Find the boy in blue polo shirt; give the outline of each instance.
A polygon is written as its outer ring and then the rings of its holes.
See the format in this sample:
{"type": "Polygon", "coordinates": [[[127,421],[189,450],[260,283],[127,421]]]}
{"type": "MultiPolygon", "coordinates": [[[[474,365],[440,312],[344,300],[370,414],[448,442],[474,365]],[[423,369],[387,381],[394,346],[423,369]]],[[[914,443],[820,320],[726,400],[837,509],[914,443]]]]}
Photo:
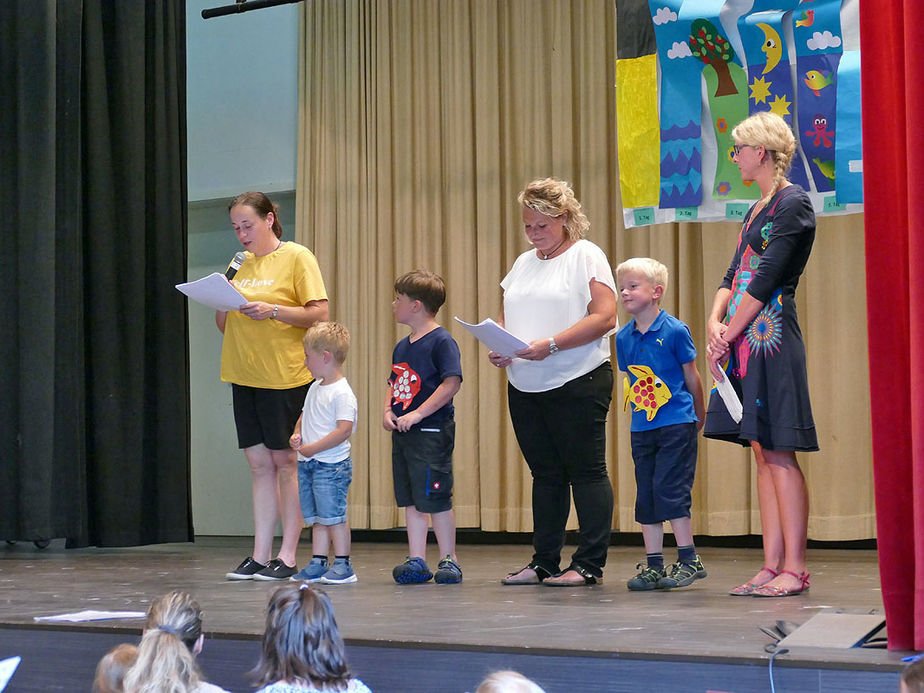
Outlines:
{"type": "Polygon", "coordinates": [[[618,368],[628,374],[624,381],[624,409],[632,404],[631,443],[637,487],[635,519],[641,524],[646,552],[646,564],[638,563],[640,572],[626,583],[629,590],[668,589],[687,586],[707,575],[701,559],[696,553],[691,526],[691,494],[697,457],[698,433],[704,424],[705,402],[702,382],[695,363],[696,351],[689,328],[682,322],[661,309],[660,302],[668,282],[668,270],[663,264],[650,258],[631,258],[616,268],[617,288],[622,305],[633,318],[616,335],[618,368]],[[670,522],[678,547],[678,561],[665,569],[663,554],[663,524],[666,520],[670,522]]]}

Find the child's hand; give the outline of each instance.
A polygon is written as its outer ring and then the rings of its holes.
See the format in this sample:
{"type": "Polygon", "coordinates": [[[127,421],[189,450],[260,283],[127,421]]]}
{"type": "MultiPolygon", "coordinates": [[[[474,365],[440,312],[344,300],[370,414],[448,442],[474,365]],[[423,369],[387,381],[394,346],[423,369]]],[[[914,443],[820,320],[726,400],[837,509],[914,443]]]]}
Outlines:
{"type": "Polygon", "coordinates": [[[302,442],[302,438],[299,433],[295,433],[290,437],[289,442],[290,448],[297,451],[301,446],[302,442]]]}
{"type": "Polygon", "coordinates": [[[387,431],[393,431],[397,429],[396,418],[392,410],[388,409],[384,411],[383,422],[383,428],[387,431]]]}
{"type": "Polygon", "coordinates": [[[419,413],[415,410],[396,419],[395,424],[397,428],[400,432],[406,432],[412,428],[416,424],[420,422],[422,418],[419,413]]]}

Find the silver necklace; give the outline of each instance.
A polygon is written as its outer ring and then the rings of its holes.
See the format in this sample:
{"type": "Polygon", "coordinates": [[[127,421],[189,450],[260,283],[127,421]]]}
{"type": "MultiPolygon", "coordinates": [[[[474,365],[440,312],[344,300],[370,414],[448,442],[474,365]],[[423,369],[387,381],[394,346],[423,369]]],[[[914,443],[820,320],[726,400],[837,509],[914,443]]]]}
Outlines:
{"type": "Polygon", "coordinates": [[[563,245],[567,237],[564,237],[560,243],[550,252],[546,254],[543,254],[543,260],[548,260],[551,256],[555,254],[559,248],[563,245]]]}

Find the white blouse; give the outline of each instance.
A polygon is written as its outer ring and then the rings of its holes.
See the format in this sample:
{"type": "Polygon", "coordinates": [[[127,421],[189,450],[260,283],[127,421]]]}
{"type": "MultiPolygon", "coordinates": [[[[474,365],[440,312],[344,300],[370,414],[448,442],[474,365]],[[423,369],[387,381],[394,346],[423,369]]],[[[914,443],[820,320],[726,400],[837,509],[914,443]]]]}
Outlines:
{"type": "MultiPolygon", "coordinates": [[[[539,259],[534,248],[520,255],[502,282],[505,328],[525,342],[550,337],[570,327],[588,314],[588,305],[591,300],[590,283],[593,279],[616,293],[615,282],[610,264],[602,250],[590,241],[580,239],[559,256],[546,260],[539,259]]],[[[565,349],[540,361],[515,359],[507,369],[508,380],[516,389],[526,392],[542,392],[556,388],[598,367],[610,358],[610,336],[618,330],[618,326],[598,339],[578,347],[565,349]]]]}

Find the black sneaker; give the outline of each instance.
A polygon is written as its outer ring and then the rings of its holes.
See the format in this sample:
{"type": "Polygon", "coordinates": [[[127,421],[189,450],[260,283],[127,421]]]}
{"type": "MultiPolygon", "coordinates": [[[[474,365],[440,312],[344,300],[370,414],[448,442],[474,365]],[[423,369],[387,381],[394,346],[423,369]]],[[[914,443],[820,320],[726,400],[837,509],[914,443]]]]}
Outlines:
{"type": "Polygon", "coordinates": [[[439,584],[453,584],[460,583],[463,577],[461,569],[458,563],[451,558],[452,557],[448,555],[439,562],[437,571],[434,576],[434,581],[439,584]]]}
{"type": "Polygon", "coordinates": [[[627,588],[631,591],[646,591],[660,589],[660,581],[664,579],[666,575],[665,567],[657,568],[640,563],[635,567],[641,570],[637,575],[627,581],[627,588]]]}
{"type": "Polygon", "coordinates": [[[257,562],[251,557],[246,557],[234,571],[226,573],[226,578],[230,580],[253,580],[254,574],[266,568],[265,565],[257,562]]]}
{"type": "Polygon", "coordinates": [[[661,578],[658,582],[658,589],[670,589],[689,586],[696,580],[707,577],[707,573],[700,557],[697,555],[693,563],[685,563],[679,561],[671,565],[666,576],[661,578]]]}
{"type": "Polygon", "coordinates": [[[264,568],[253,575],[253,580],[264,581],[270,581],[287,580],[297,572],[297,566],[288,566],[280,558],[274,558],[264,568]]]}

